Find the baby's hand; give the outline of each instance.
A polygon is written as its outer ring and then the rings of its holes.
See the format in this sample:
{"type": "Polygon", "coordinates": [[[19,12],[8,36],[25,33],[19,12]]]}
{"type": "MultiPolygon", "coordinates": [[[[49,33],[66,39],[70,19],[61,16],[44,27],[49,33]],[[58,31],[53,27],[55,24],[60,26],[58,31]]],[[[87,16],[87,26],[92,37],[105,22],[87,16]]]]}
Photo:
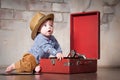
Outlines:
{"type": "Polygon", "coordinates": [[[63,58],[63,54],[61,53],[57,53],[56,56],[58,60],[61,60],[63,58]]]}

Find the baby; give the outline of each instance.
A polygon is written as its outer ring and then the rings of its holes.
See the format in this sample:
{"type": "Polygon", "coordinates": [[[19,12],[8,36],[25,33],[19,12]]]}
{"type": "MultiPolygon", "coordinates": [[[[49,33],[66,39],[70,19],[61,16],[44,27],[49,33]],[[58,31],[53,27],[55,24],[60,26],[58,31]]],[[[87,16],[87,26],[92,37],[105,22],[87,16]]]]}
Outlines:
{"type": "Polygon", "coordinates": [[[63,56],[62,51],[60,46],[56,39],[55,38],[52,34],[54,30],[53,24],[54,20],[54,14],[50,14],[46,15],[39,12],[35,14],[30,23],[30,27],[31,31],[32,31],[31,36],[34,41],[33,45],[29,51],[23,55],[23,58],[15,63],[14,63],[7,67],[5,71],[8,72],[13,72],[11,71],[16,70],[18,72],[31,72],[35,70],[36,72],[40,72],[41,68],[40,70],[40,63],[39,63],[41,58],[43,57],[47,57],[47,58],[51,55],[58,57],[56,58],[60,60],[64,57],[63,56]]]}

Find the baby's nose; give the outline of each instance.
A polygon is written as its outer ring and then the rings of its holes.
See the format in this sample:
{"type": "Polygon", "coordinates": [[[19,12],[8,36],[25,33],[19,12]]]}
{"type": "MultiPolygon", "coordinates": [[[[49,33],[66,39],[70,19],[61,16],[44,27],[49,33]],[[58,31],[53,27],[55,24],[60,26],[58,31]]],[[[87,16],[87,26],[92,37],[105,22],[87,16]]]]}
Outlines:
{"type": "Polygon", "coordinates": [[[49,26],[48,24],[48,28],[51,28],[50,24],[49,26]]]}

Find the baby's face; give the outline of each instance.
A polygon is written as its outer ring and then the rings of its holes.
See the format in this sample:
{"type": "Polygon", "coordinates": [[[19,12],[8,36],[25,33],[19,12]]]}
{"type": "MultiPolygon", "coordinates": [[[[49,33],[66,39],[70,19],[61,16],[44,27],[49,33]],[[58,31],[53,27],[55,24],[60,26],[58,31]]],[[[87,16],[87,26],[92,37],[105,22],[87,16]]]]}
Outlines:
{"type": "Polygon", "coordinates": [[[53,26],[53,20],[48,20],[46,21],[41,25],[41,29],[39,29],[39,32],[45,36],[48,37],[51,35],[52,35],[54,27],[53,26]]]}

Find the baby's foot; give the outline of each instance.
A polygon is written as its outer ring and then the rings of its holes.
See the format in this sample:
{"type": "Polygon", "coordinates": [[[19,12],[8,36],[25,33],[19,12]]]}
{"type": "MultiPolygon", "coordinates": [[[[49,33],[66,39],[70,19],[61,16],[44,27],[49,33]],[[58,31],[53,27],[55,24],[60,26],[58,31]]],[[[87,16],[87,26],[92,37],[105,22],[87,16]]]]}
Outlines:
{"type": "Polygon", "coordinates": [[[35,72],[38,72],[36,73],[40,72],[41,68],[40,69],[40,65],[39,65],[35,67],[35,72]]]}
{"type": "Polygon", "coordinates": [[[5,72],[9,73],[13,71],[14,69],[15,71],[15,64],[14,63],[12,64],[6,68],[5,72]]]}

